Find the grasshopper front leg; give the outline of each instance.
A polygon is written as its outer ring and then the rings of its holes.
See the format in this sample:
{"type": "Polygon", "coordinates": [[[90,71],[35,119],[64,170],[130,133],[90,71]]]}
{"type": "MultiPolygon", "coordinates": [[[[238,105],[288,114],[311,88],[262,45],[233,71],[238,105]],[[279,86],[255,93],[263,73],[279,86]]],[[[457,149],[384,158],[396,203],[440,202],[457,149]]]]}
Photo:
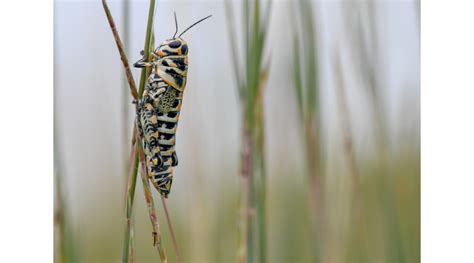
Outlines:
{"type": "MultiPolygon", "coordinates": [[[[134,67],[139,68],[152,67],[156,66],[156,61],[148,62],[148,57],[146,57],[143,50],[139,53],[143,56],[141,59],[134,63],[134,67]]],[[[157,58],[155,54],[153,52],[153,57],[156,58],[157,58]]]]}

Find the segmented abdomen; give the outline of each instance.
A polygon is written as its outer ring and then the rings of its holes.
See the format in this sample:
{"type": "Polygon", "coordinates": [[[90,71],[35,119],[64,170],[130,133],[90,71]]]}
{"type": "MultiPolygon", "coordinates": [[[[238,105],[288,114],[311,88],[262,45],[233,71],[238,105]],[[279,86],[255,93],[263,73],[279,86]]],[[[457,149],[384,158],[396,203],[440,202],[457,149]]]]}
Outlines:
{"type": "Polygon", "coordinates": [[[151,181],[160,193],[166,198],[169,194],[172,182],[173,172],[172,167],[177,165],[178,162],[175,150],[175,138],[182,100],[182,93],[174,88],[166,84],[156,73],[152,73],[149,78],[143,97],[140,102],[139,109],[139,128],[143,146],[147,160],[147,168],[151,181]]]}

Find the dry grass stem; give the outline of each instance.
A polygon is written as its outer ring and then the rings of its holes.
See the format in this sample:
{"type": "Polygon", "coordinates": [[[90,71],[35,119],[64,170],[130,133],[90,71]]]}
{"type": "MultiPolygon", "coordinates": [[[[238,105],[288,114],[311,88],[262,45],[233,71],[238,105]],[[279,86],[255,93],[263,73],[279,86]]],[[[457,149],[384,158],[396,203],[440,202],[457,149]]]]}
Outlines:
{"type": "Polygon", "coordinates": [[[126,75],[130,88],[131,93],[134,99],[136,100],[139,98],[136,87],[135,82],[132,75],[127,57],[124,50],[123,45],[117,30],[116,27],[115,23],[111,14],[108,6],[106,0],[102,0],[103,7],[105,11],[109,24],[111,29],[118,49],[125,71],[126,75]]]}
{"type": "Polygon", "coordinates": [[[145,198],[148,210],[149,216],[152,225],[153,233],[152,231],[153,239],[153,246],[156,246],[162,262],[167,262],[167,257],[165,251],[163,247],[160,229],[156,211],[148,177],[147,178],[148,173],[145,164],[145,156],[142,147],[139,145],[137,145],[137,149],[139,153],[141,168],[141,173],[140,171],[144,192],[145,198]]]}
{"type": "Polygon", "coordinates": [[[349,172],[351,180],[353,199],[351,207],[354,209],[355,225],[359,226],[360,236],[362,243],[364,247],[363,251],[365,252],[369,251],[368,235],[367,216],[363,213],[365,212],[362,193],[361,191],[360,178],[358,171],[356,156],[353,148],[352,127],[349,109],[348,106],[346,87],[344,80],[341,58],[335,54],[336,89],[337,98],[341,116],[340,118],[343,135],[343,139],[344,153],[349,164],[349,172]]]}
{"type": "Polygon", "coordinates": [[[134,197],[136,181],[136,170],[134,164],[138,164],[138,157],[136,154],[135,141],[133,141],[132,144],[130,156],[129,169],[127,186],[126,195],[126,221],[125,238],[123,258],[123,262],[133,262],[134,248],[133,221],[133,209],[134,197]]]}
{"type": "Polygon", "coordinates": [[[348,103],[346,95],[344,78],[343,73],[340,57],[336,55],[335,63],[336,80],[337,82],[336,87],[336,91],[338,103],[340,110],[340,122],[342,127],[344,152],[349,163],[349,170],[352,183],[353,190],[356,195],[358,201],[359,197],[359,177],[357,167],[357,162],[353,147],[352,130],[351,119],[348,107],[348,103]]]}
{"type": "Polygon", "coordinates": [[[176,262],[180,262],[180,254],[179,249],[172,225],[172,221],[171,221],[167,207],[166,200],[163,196],[160,196],[162,201],[162,203],[165,213],[167,222],[171,237],[175,253],[176,258],[176,262]]]}

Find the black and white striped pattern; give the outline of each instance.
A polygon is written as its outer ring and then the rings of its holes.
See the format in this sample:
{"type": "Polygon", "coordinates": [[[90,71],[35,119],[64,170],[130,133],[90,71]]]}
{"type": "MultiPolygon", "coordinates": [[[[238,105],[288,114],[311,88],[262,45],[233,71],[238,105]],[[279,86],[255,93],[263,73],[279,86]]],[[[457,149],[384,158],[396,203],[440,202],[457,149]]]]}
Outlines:
{"type": "Polygon", "coordinates": [[[154,185],[164,197],[168,197],[171,188],[173,175],[173,167],[179,163],[175,149],[175,136],[181,108],[183,92],[178,90],[174,87],[167,84],[158,74],[155,68],[147,80],[143,96],[138,105],[138,127],[142,144],[146,158],[146,164],[148,175],[154,185]]]}

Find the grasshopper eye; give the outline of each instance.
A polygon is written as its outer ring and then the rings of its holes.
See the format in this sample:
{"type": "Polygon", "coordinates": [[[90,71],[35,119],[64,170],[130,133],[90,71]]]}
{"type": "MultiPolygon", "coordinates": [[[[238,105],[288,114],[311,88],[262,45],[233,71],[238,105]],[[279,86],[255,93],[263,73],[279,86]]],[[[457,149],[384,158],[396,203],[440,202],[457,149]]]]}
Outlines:
{"type": "Polygon", "coordinates": [[[169,46],[172,48],[177,48],[181,46],[181,42],[179,41],[174,41],[170,43],[169,42],[169,46]]]}

